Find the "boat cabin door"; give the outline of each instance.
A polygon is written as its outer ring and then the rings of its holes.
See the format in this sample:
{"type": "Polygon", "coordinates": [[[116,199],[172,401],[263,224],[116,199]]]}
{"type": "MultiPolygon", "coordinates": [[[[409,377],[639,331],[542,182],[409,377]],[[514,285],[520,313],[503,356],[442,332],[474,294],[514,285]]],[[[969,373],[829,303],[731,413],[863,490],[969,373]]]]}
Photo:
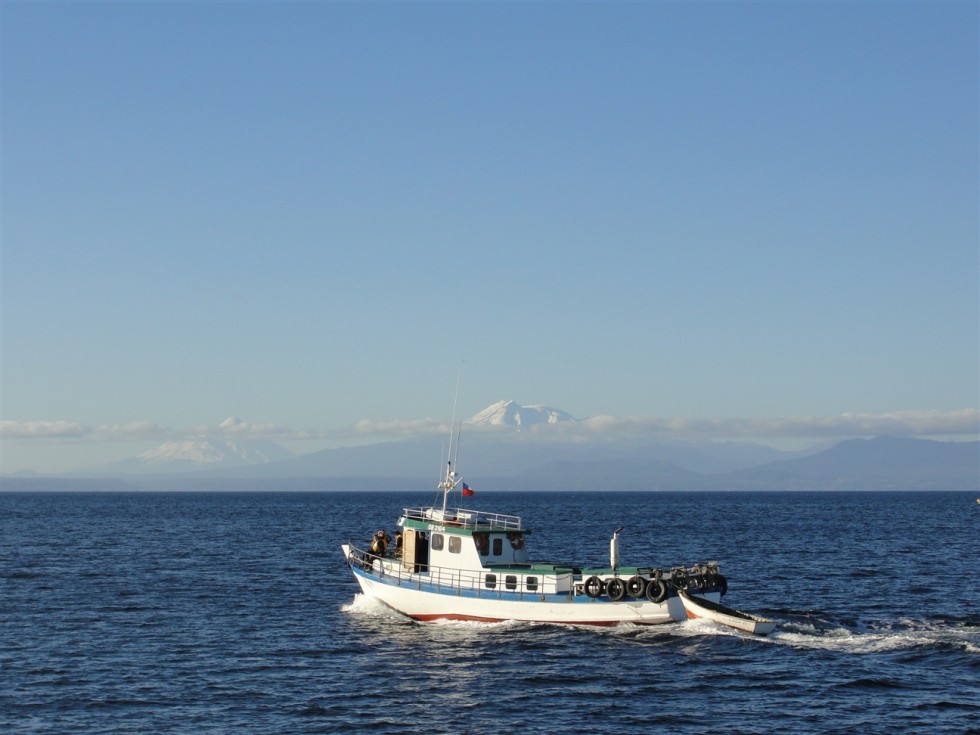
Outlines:
{"type": "Polygon", "coordinates": [[[427,535],[424,531],[404,530],[402,541],[402,569],[416,573],[427,572],[428,564],[428,540],[427,535]]]}

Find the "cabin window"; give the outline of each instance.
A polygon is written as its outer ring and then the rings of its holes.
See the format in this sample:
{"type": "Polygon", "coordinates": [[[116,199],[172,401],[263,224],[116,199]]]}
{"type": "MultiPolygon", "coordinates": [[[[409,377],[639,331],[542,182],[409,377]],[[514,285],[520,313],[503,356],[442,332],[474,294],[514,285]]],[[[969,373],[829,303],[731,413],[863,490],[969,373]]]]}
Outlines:
{"type": "Polygon", "coordinates": [[[485,587],[488,589],[495,589],[497,582],[497,578],[495,574],[486,574],[485,577],[485,587]]]}
{"type": "Polygon", "coordinates": [[[517,579],[516,575],[505,575],[505,586],[507,590],[515,590],[517,587],[517,579]]]}
{"type": "Polygon", "coordinates": [[[444,535],[437,533],[433,533],[431,537],[432,546],[432,550],[437,551],[444,549],[444,535]]]}
{"type": "Polygon", "coordinates": [[[538,581],[537,577],[531,576],[525,577],[525,584],[526,588],[529,592],[533,592],[537,591],[538,587],[538,581]]]}
{"type": "Polygon", "coordinates": [[[500,538],[493,538],[493,556],[502,556],[502,544],[503,540],[500,538]]]}
{"type": "Polygon", "coordinates": [[[453,535],[449,537],[449,551],[456,554],[460,553],[461,549],[461,537],[453,535]]]}

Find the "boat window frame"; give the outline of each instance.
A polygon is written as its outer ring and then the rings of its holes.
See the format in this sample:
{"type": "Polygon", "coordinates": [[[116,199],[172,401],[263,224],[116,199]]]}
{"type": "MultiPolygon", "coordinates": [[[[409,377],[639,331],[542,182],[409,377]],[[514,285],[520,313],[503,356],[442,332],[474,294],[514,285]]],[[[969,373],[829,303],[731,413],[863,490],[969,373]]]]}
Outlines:
{"type": "Polygon", "coordinates": [[[503,550],[503,538],[498,536],[493,538],[492,549],[492,555],[497,557],[502,556],[503,550]]]}
{"type": "Polygon", "coordinates": [[[449,538],[448,548],[449,552],[453,554],[457,554],[461,553],[462,545],[462,541],[460,536],[456,535],[450,535],[449,538]]]}
{"type": "Polygon", "coordinates": [[[430,539],[431,547],[432,551],[440,551],[444,549],[445,541],[444,534],[435,532],[433,532],[430,539]]]}

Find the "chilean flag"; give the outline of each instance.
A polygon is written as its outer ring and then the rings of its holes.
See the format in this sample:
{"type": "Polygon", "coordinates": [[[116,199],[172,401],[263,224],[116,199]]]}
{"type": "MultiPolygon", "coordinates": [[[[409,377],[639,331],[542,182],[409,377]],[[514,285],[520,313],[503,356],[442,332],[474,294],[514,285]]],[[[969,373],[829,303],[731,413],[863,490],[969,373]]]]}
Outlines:
{"type": "Polygon", "coordinates": [[[464,482],[462,484],[462,496],[474,496],[475,492],[464,482]]]}

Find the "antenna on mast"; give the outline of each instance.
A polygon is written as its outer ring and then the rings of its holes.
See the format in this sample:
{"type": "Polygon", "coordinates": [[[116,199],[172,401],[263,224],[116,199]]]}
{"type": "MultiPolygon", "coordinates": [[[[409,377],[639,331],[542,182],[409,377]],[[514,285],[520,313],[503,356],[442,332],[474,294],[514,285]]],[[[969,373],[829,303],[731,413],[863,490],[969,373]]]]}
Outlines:
{"type": "Polygon", "coordinates": [[[458,482],[457,475],[453,466],[458,456],[459,435],[456,433],[456,441],[455,454],[454,456],[453,435],[455,430],[459,390],[461,379],[461,373],[462,369],[460,365],[458,371],[450,431],[449,449],[447,455],[447,462],[446,475],[444,480],[440,486],[443,490],[443,512],[445,514],[448,495],[458,482]]]}
{"type": "Polygon", "coordinates": [[[455,454],[452,461],[455,466],[458,462],[458,458],[460,442],[462,419],[457,425],[456,432],[456,443],[455,454]]]}
{"type": "Polygon", "coordinates": [[[450,472],[455,458],[453,455],[453,433],[455,429],[457,410],[459,390],[461,378],[461,366],[458,370],[456,386],[453,405],[452,418],[450,429],[450,436],[449,451],[447,457],[450,472]]]}

